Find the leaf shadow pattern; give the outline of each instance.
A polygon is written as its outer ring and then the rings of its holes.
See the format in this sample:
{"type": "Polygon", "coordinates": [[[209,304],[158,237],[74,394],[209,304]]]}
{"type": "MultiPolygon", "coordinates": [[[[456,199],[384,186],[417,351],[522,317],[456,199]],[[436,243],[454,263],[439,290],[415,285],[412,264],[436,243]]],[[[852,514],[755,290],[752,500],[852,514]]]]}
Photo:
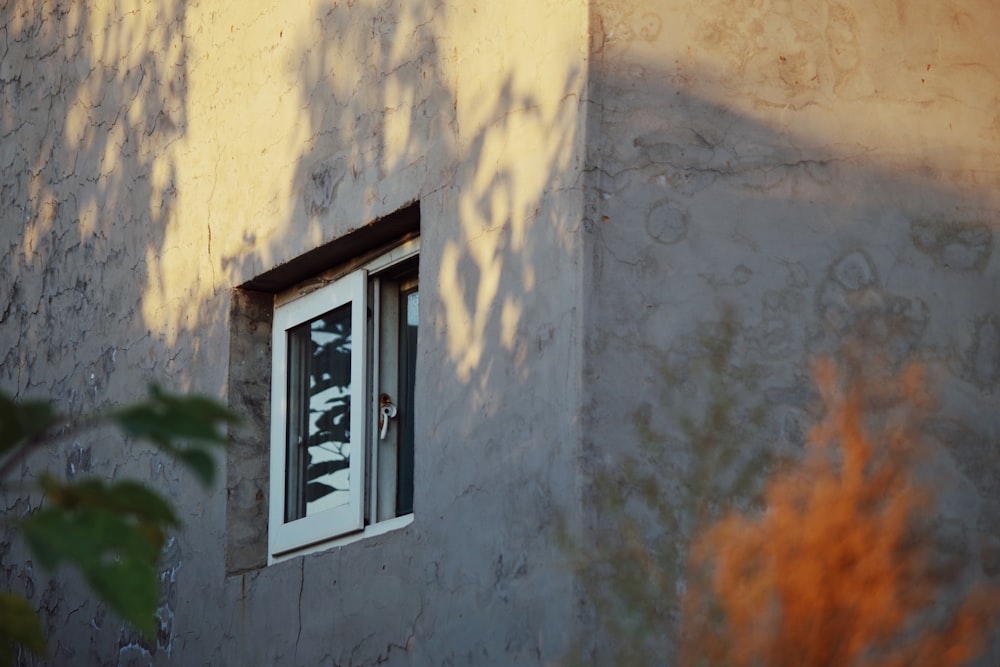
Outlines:
{"type": "MultiPolygon", "coordinates": [[[[171,250],[167,231],[179,208],[179,163],[189,126],[188,4],[182,0],[144,2],[143,11],[101,3],[13,0],[0,4],[0,133],[3,137],[0,197],[0,387],[18,400],[45,395],[68,421],[135,400],[134,390],[155,376],[170,385],[191,382],[177,377],[197,354],[199,338],[177,347],[170,331],[184,328],[182,315],[163,317],[163,328],[144,317],[148,293],[166,280],[158,260],[171,250]]],[[[107,664],[115,660],[114,638],[74,654],[68,636],[76,623],[88,632],[102,628],[103,605],[83,596],[78,582],[60,575],[48,577],[8,521],[0,530],[0,587],[25,596],[42,618],[48,637],[53,637],[51,661],[107,664]]],[[[11,473],[2,497],[7,517],[28,516],[42,504],[38,471],[65,468],[67,479],[98,469],[112,470],[108,475],[146,478],[148,470],[161,471],[176,493],[185,478],[159,449],[130,447],[134,436],[102,427],[78,439],[70,438],[46,449],[11,473]]],[[[147,656],[168,649],[169,623],[176,602],[163,596],[155,631],[135,640],[147,656]]],[[[127,633],[116,614],[105,634],[127,633]]],[[[204,472],[205,458],[191,452],[192,463],[204,472]]],[[[208,337],[209,328],[193,325],[186,329],[208,337]]],[[[161,559],[158,577],[171,570],[161,559]]]]}

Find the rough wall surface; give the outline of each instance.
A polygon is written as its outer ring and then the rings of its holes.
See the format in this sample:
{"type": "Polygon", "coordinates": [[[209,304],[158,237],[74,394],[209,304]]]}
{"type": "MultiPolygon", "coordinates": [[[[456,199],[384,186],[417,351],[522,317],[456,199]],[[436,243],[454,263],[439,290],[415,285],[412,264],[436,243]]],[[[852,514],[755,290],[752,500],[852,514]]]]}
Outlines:
{"type": "Polygon", "coordinates": [[[7,528],[2,536],[2,583],[24,593],[43,613],[51,640],[51,664],[538,664],[564,651],[573,596],[552,529],[554,516],[572,516],[580,369],[580,222],[583,214],[581,109],[586,76],[586,10],[581,1],[519,2],[491,8],[440,2],[194,2],[154,0],[127,9],[122,3],[12,0],[0,8],[0,202],[0,386],[20,397],[51,396],[70,417],[130,400],[150,381],[227,398],[228,361],[232,330],[255,336],[253,321],[230,320],[234,286],[417,200],[423,217],[415,519],[404,531],[227,577],[225,544],[245,538],[227,534],[227,488],[205,493],[164,458],[106,435],[62,444],[29,460],[4,499],[5,513],[25,512],[42,501],[29,482],[39,470],[135,477],[162,487],[178,503],[186,528],[171,544],[162,564],[165,599],[157,641],[143,641],[83,592],[72,575],[38,572],[7,528]]]}
{"type": "MultiPolygon", "coordinates": [[[[1000,262],[997,257],[1000,47],[993,36],[1000,14],[994,2],[887,3],[834,0],[763,2],[597,2],[591,9],[591,82],[588,112],[588,258],[583,430],[589,470],[598,477],[620,464],[626,451],[663,470],[660,488],[674,492],[677,507],[687,506],[688,478],[699,457],[677,416],[700,416],[708,401],[701,391],[713,326],[730,317],[737,331],[722,379],[737,393],[751,374],[755,383],[738,401],[763,404],[763,423],[756,427],[747,412],[735,415],[746,426],[736,459],[749,463],[760,450],[794,453],[818,415],[809,362],[852,339],[885,351],[894,362],[923,361],[932,371],[941,405],[931,421],[941,452],[943,516],[964,569],[996,578],[1000,465],[996,457],[1000,379],[1000,262]],[[662,448],[662,457],[649,462],[639,443],[662,448]]],[[[587,525],[598,535],[616,518],[596,493],[589,497],[587,525]]],[[[682,543],[689,534],[682,518],[664,543],[682,543]]],[[[599,639],[593,643],[599,665],[607,660],[599,639]]],[[[677,609],[663,604],[664,628],[677,609]]],[[[723,501],[708,494],[709,507],[723,501]]]]}
{"type": "MultiPolygon", "coordinates": [[[[186,526],[163,556],[161,630],[153,643],[139,638],[81,590],[73,575],[40,573],[7,528],[0,536],[0,582],[26,595],[45,616],[55,664],[369,665],[551,664],[577,641],[601,664],[601,635],[576,628],[577,592],[555,538],[557,519],[594,540],[611,519],[591,488],[580,517],[578,468],[593,476],[654,438],[667,450],[663,487],[681,487],[690,452],[675,415],[704,407],[697,372],[706,329],[730,307],[737,328],[731,377],[750,368],[766,410],[761,427],[747,428],[748,449],[796,450],[815,415],[808,361],[864,330],[896,360],[923,359],[937,371],[942,404],[933,424],[952,483],[945,518],[964,567],[995,578],[1000,570],[996,395],[1000,388],[997,241],[999,14],[988,0],[937,3],[793,2],[518,1],[499,4],[357,0],[207,2],[151,0],[132,10],[111,2],[9,0],[0,10],[0,384],[19,397],[47,395],[70,417],[131,400],[148,382],[230,398],[232,335],[254,339],[267,305],[234,303],[233,287],[415,201],[421,202],[422,240],[415,519],[406,529],[268,567],[226,561],[226,546],[260,538],[230,531],[228,490],[260,467],[228,458],[231,487],[206,494],[158,454],[119,442],[112,433],[62,444],[29,460],[3,499],[5,513],[24,513],[42,501],[29,482],[39,470],[135,477],[161,486],[179,504],[186,526]],[[687,400],[670,405],[676,372],[687,400]]],[[[266,415],[253,413],[247,427],[265,428],[266,415]]],[[[231,501],[252,508],[254,495],[231,501]]]]}

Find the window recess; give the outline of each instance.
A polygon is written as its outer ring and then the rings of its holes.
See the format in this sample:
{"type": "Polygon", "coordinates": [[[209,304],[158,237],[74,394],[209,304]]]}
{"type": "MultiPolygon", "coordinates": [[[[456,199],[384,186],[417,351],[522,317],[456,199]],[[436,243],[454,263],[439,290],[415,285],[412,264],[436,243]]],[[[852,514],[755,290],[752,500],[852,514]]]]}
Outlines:
{"type": "Polygon", "coordinates": [[[407,241],[358,266],[322,274],[276,296],[272,333],[272,372],[270,502],[268,541],[269,562],[313,545],[339,540],[386,525],[413,512],[414,395],[419,304],[418,262],[419,238],[407,241]]]}

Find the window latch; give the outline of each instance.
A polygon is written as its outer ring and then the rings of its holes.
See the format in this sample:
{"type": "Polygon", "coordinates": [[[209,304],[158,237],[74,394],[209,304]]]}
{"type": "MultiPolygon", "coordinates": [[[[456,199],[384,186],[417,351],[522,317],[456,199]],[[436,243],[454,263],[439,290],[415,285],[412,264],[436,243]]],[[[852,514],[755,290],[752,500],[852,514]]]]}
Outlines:
{"type": "Polygon", "coordinates": [[[389,394],[382,392],[379,397],[379,430],[380,432],[379,439],[384,440],[386,436],[388,428],[389,420],[396,417],[397,412],[397,408],[391,401],[389,394]]]}

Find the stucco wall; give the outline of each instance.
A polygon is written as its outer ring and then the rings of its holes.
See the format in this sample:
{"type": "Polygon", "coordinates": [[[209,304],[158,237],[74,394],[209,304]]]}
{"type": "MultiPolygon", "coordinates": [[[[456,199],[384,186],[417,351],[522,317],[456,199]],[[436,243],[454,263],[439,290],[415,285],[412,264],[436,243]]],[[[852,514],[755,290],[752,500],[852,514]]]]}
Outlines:
{"type": "MultiPolygon", "coordinates": [[[[144,642],[84,593],[71,574],[52,577],[35,569],[8,529],[0,536],[0,581],[25,594],[45,615],[55,664],[550,664],[574,645],[605,657],[590,605],[574,585],[555,526],[562,521],[583,553],[616,520],[590,482],[631,454],[662,466],[662,485],[683,507],[686,466],[696,458],[678,416],[704,408],[701,361],[714,324],[731,311],[737,334],[727,375],[746,434],[745,460],[763,451],[796,452],[817,412],[807,363],[863,329],[896,360],[921,359],[933,368],[942,403],[932,423],[949,480],[944,524],[965,569],[994,578],[1000,569],[996,452],[1000,351],[996,236],[998,12],[987,0],[935,3],[793,2],[394,2],[147,2],[132,11],[108,2],[10,0],[0,11],[0,386],[20,397],[49,396],[71,417],[130,400],[150,381],[230,399],[232,337],[265,314],[234,300],[232,288],[418,200],[422,235],[415,520],[404,530],[268,567],[227,564],[227,488],[205,494],[163,457],[105,435],[62,444],[31,459],[3,498],[6,513],[26,512],[42,500],[28,482],[39,470],[137,477],[163,488],[179,505],[186,525],[164,554],[162,630],[156,642],[144,642]],[[757,402],[765,408],[759,427],[747,412],[757,402]]],[[[243,465],[230,467],[230,487],[240,483],[243,465]]],[[[263,415],[253,414],[244,428],[263,427],[263,415]]],[[[684,527],[664,539],[683,545],[684,527]]]]}
{"type": "MultiPolygon", "coordinates": [[[[551,526],[556,515],[573,517],[579,403],[582,182],[582,92],[586,83],[586,10],[581,2],[520,2],[485,8],[461,3],[367,2],[145,2],[131,10],[110,2],[13,2],[1,9],[2,233],[0,237],[0,384],[19,397],[51,396],[70,417],[126,401],[153,380],[175,390],[196,390],[227,399],[232,288],[416,200],[422,213],[421,323],[414,523],[400,532],[234,576],[225,575],[227,489],[204,493],[163,457],[108,437],[65,443],[30,460],[21,473],[25,483],[41,469],[136,477],[164,488],[179,505],[185,526],[164,556],[162,630],[156,643],[142,642],[64,573],[52,578],[32,567],[10,532],[3,533],[3,580],[41,609],[50,632],[53,664],[429,664],[537,663],[564,650],[573,597],[551,526]]],[[[4,496],[7,512],[22,512],[39,504],[39,495],[23,484],[4,496]]]]}
{"type": "MultiPolygon", "coordinates": [[[[705,409],[713,328],[730,316],[737,329],[721,379],[732,392],[734,420],[744,428],[732,466],[754,464],[762,453],[794,454],[802,449],[806,431],[821,415],[808,364],[853,339],[886,352],[893,362],[920,361],[928,367],[939,405],[928,429],[938,448],[944,539],[969,576],[997,577],[998,392],[1000,388],[1000,266],[997,258],[1000,47],[993,36],[1000,14],[995,2],[883,3],[844,1],[710,2],[593,2],[588,139],[588,243],[584,424],[588,468],[597,479],[619,466],[626,455],[662,470],[660,486],[681,507],[692,507],[690,477],[701,455],[680,417],[700,419],[705,409]],[[764,420],[757,426],[751,407],[761,406],[764,420]]],[[[596,491],[588,499],[588,525],[598,535],[617,519],[596,491]]],[[[668,551],[689,537],[693,510],[660,536],[668,551]]],[[[723,485],[699,492],[703,509],[724,506],[723,485]]],[[[662,609],[663,628],[671,628],[683,586],[662,609]]]]}

